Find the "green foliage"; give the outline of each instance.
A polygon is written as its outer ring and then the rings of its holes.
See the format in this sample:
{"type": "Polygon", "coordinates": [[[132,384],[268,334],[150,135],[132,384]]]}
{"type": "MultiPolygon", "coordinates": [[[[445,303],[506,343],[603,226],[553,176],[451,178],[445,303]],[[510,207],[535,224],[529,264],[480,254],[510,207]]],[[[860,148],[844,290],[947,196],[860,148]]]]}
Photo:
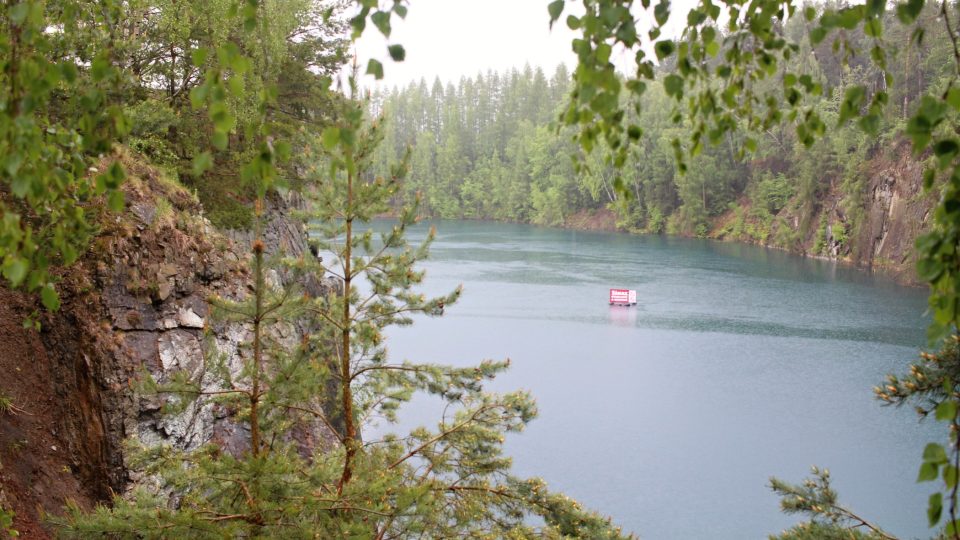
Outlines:
{"type": "Polygon", "coordinates": [[[243,300],[214,299],[215,317],[251,329],[240,372],[232,377],[217,354],[207,359],[205,386],[183,373],[156,389],[175,397],[169,405],[183,407],[195,398],[234,411],[250,428],[250,448],[234,456],[213,445],[187,452],[166,447],[140,449],[136,462],[152,478],[131,495],[88,514],[74,506],[59,524],[64,537],[212,538],[233,537],[284,538],[483,537],[506,538],[624,538],[609,521],[546,489],[542,481],[513,478],[502,449],[505,434],[522,430],[537,412],[528,393],[492,394],[484,385],[509,364],[487,360],[472,368],[390,361],[383,341],[387,326],[411,324],[411,314],[439,315],[460,296],[460,289],[433,299],[416,292],[425,275],[414,265],[427,256],[431,235],[421,246],[408,245],[404,231],[416,221],[416,208],[403,208],[394,227],[378,235],[365,224],[384,211],[400,189],[401,166],[388,179],[365,173],[382,134],[380,123],[366,124],[363,104],[348,103],[336,124],[315,135],[308,149],[319,164],[306,185],[312,213],[305,217],[316,233],[312,239],[328,261],[310,258],[284,259],[282,268],[289,276],[330,274],[342,279],[343,289],[315,297],[298,288],[268,285],[263,240],[253,242],[251,295],[243,300]],[[446,400],[449,407],[435,429],[417,428],[403,439],[390,434],[381,441],[359,441],[360,425],[374,416],[394,420],[397,408],[416,392],[425,392],[446,400]],[[305,422],[322,422],[338,440],[338,447],[304,456],[290,433],[305,422]],[[313,330],[295,344],[278,338],[279,329],[304,324],[313,330]],[[318,396],[336,387],[336,400],[318,396]],[[220,378],[210,390],[209,374],[220,378]]]}
{"type": "Polygon", "coordinates": [[[928,518],[931,528],[944,521],[943,534],[952,538],[958,534],[957,512],[958,508],[958,471],[960,467],[960,448],[957,443],[958,431],[958,394],[960,388],[954,381],[960,380],[960,337],[955,335],[944,341],[942,348],[936,353],[920,353],[920,361],[910,366],[909,373],[903,376],[889,375],[884,383],[873,388],[876,396],[885,403],[899,406],[910,403],[915,404],[917,413],[924,418],[932,413],[937,421],[946,423],[950,444],[948,448],[938,442],[930,442],[924,449],[917,482],[941,481],[942,488],[930,495],[928,506],[928,518]]]}
{"type": "MultiPolygon", "coordinates": [[[[917,156],[930,151],[937,162],[926,176],[930,185],[938,174],[947,179],[943,201],[934,216],[935,230],[918,241],[919,274],[932,285],[931,309],[935,317],[929,333],[934,343],[956,330],[960,296],[955,276],[960,275],[960,216],[960,143],[947,127],[956,125],[960,104],[960,57],[948,48],[925,45],[933,34],[944,43],[958,43],[958,31],[949,20],[956,7],[946,1],[939,3],[940,21],[934,22],[937,11],[922,0],[906,1],[895,6],[896,21],[883,2],[869,2],[865,5],[811,7],[765,0],[744,8],[741,2],[705,0],[689,11],[679,41],[660,37],[672,14],[667,0],[652,6],[648,0],[586,0],[586,15],[568,17],[569,25],[581,34],[572,44],[579,61],[574,76],[575,87],[562,120],[578,129],[578,141],[589,152],[602,141],[618,170],[626,164],[639,127],[632,112],[644,109],[643,95],[658,80],[657,65],[642,46],[653,45],[659,63],[675,67],[662,79],[666,94],[674,100],[673,117],[677,123],[689,123],[690,136],[670,139],[681,174],[694,170],[689,164],[707,145],[725,142],[733,132],[746,131],[741,152],[758,152],[757,137],[769,134],[787,122],[792,125],[796,141],[809,148],[826,135],[828,123],[842,131],[851,122],[872,138],[889,122],[890,86],[898,80],[909,81],[924,77],[910,61],[891,63],[889,58],[913,52],[888,49],[882,38],[892,33],[936,65],[953,67],[936,70],[936,81],[925,90],[894,89],[903,99],[904,134],[911,139],[917,156]],[[609,57],[619,47],[635,53],[630,76],[620,79],[609,57]],[[819,72],[804,61],[813,51],[819,59],[824,43],[842,55],[833,65],[821,61],[819,72]],[[655,26],[643,35],[639,18],[652,16],[655,26]],[[916,101],[908,115],[908,101],[916,101]],[[824,93],[832,85],[837,92],[824,93]]],[[[684,219],[688,224],[699,222],[703,209],[691,208],[684,219]]],[[[564,3],[550,13],[552,22],[562,16],[564,3]]]]}
{"type": "Polygon", "coordinates": [[[662,234],[665,230],[665,218],[659,207],[655,206],[650,210],[647,222],[646,231],[653,234],[662,234]]]}
{"type": "Polygon", "coordinates": [[[0,392],[0,415],[4,415],[13,412],[14,408],[13,401],[10,397],[0,392]]]}
{"type": "Polygon", "coordinates": [[[124,108],[124,112],[130,122],[131,130],[127,142],[128,146],[147,158],[154,164],[160,166],[174,166],[179,165],[179,159],[169,137],[170,129],[176,126],[179,121],[176,111],[165,102],[154,98],[149,98],[141,102],[133,104],[124,108]]]}
{"type": "Polygon", "coordinates": [[[91,178],[88,170],[129,126],[120,109],[111,100],[109,93],[120,81],[120,71],[112,65],[109,29],[122,12],[120,4],[109,1],[93,4],[79,0],[58,3],[57,9],[46,9],[44,1],[7,2],[0,12],[0,57],[5,67],[0,74],[0,98],[6,104],[0,115],[0,271],[8,286],[33,291],[45,291],[44,305],[52,309],[59,304],[49,270],[52,265],[72,264],[83,252],[93,230],[85,210],[94,198],[105,194],[114,207],[123,204],[117,189],[123,178],[122,171],[112,168],[91,178]],[[48,28],[61,28],[62,32],[48,32],[48,28]]]}
{"type": "Polygon", "coordinates": [[[826,213],[822,213],[820,223],[815,234],[815,241],[813,249],[813,254],[822,255],[826,254],[828,237],[827,236],[827,218],[826,213]]]}
{"type": "Polygon", "coordinates": [[[774,242],[775,245],[784,249],[795,249],[801,240],[800,231],[793,228],[782,218],[777,218],[773,227],[775,231],[774,242]]]}
{"type": "Polygon", "coordinates": [[[846,246],[848,239],[846,226],[841,222],[834,222],[831,226],[831,232],[834,242],[840,246],[846,246]]]}
{"type": "Polygon", "coordinates": [[[771,540],[875,540],[884,538],[883,536],[845,527],[828,524],[819,523],[814,521],[801,523],[775,536],[771,535],[771,540]]]}
{"type": "Polygon", "coordinates": [[[781,173],[776,175],[768,174],[764,175],[756,187],[756,193],[753,198],[755,204],[759,205],[771,214],[775,214],[785,207],[790,199],[795,195],[795,185],[781,173]]]}
{"type": "MultiPolygon", "coordinates": [[[[429,214],[560,223],[573,210],[614,205],[621,215],[652,231],[707,233],[708,222],[745,193],[748,175],[739,158],[749,152],[762,161],[789,160],[783,178],[797,179],[793,204],[779,179],[758,183],[753,214],[737,214],[736,232],[756,238],[769,236],[774,212],[795,204],[805,235],[829,171],[844,171],[844,208],[849,226],[834,224],[832,238],[841,243],[856,232],[863,185],[852,180],[849,155],[864,156],[871,140],[902,130],[919,154],[933,156],[925,181],[943,192],[932,233],[918,239],[919,275],[931,284],[932,343],[956,333],[960,291],[960,145],[954,132],[960,105],[953,4],[906,0],[887,12],[885,4],[802,6],[795,2],[702,1],[687,12],[680,37],[661,36],[672,15],[670,1],[584,0],[585,14],[564,19],[581,36],[572,43],[578,58],[572,94],[559,117],[566,126],[557,134],[543,128],[567,89],[565,71],[548,84],[542,73],[490,74],[456,88],[422,84],[387,103],[398,120],[377,166],[382,182],[359,176],[380,137],[359,129],[362,112],[349,107],[345,118],[332,115],[340,99],[328,91],[330,76],[344,57],[339,5],[295,0],[276,2],[25,2],[6,4],[0,40],[4,103],[0,118],[0,273],[11,286],[37,291],[48,310],[60,305],[49,267],[76,261],[93,230],[85,210],[99,196],[114,210],[122,208],[124,172],[118,165],[89,175],[98,158],[132,127],[131,146],[194,177],[193,184],[218,224],[235,227],[255,226],[258,217],[249,204],[285,182],[280,164],[291,147],[276,134],[302,138],[305,149],[322,137],[332,179],[354,178],[371,205],[362,209],[349,199],[340,208],[360,221],[387,209],[387,197],[422,198],[429,214]],[[400,187],[387,165],[416,141],[409,187],[400,187]],[[630,51],[635,61],[627,77],[618,76],[611,58],[614,50],[630,51]],[[573,132],[583,152],[579,164],[559,163],[555,156],[575,153],[567,138],[573,132]],[[432,111],[414,130],[403,121],[405,102],[413,113],[432,111]],[[867,136],[853,136],[852,123],[867,136]],[[642,17],[656,21],[648,31],[642,17]]],[[[342,452],[303,464],[287,444],[265,450],[255,443],[249,459],[221,459],[213,449],[154,457],[167,486],[185,492],[183,506],[164,509],[153,493],[97,511],[91,522],[75,514],[76,535],[105,530],[143,535],[138,526],[163,522],[182,535],[258,535],[271,519],[306,518],[329,534],[363,534],[372,527],[357,516],[390,515],[388,527],[467,527],[521,535],[531,527],[518,515],[545,510],[548,533],[602,537],[599,520],[553,498],[535,498],[534,485],[495,475],[496,483],[476,486],[474,499],[445,484],[408,483],[414,471],[395,461],[411,452],[447,473],[457,466],[432,449],[448,443],[449,455],[479,460],[505,430],[518,429],[530,417],[532,404],[522,394],[489,398],[463,374],[435,367],[382,369],[382,324],[408,322],[392,309],[430,311],[446,305],[410,295],[419,279],[409,266],[427,251],[400,245],[400,235],[381,238],[407,258],[372,278],[371,311],[359,307],[348,279],[345,299],[318,299],[312,313],[344,307],[342,359],[356,353],[369,363],[356,404],[388,414],[415,389],[461,391],[463,421],[509,412],[496,429],[424,431],[375,449],[360,449],[346,430],[342,452]],[[305,466],[318,486],[336,485],[336,500],[320,499],[315,492],[292,494],[305,466]],[[353,328],[352,313],[375,315],[353,328]],[[348,482],[344,461],[363,482],[348,482]],[[225,474],[226,485],[201,473],[225,474]]],[[[254,404],[264,398],[264,429],[283,434],[291,408],[282,399],[302,399],[307,385],[322,385],[329,362],[303,372],[302,385],[281,398],[257,391],[259,378],[284,388],[259,359],[229,391],[242,418],[260,419],[254,404]]],[[[950,515],[946,533],[955,535],[955,445],[925,452],[920,478],[942,477],[949,495],[935,493],[930,502],[931,523],[950,515]]],[[[257,254],[255,304],[221,304],[257,324],[276,322],[300,304],[273,297],[262,285],[262,260],[257,254]],[[263,299],[276,317],[265,317],[263,299]]],[[[406,16],[406,3],[356,0],[357,13],[348,23],[356,37],[370,24],[388,38],[396,18],[406,16]]],[[[933,411],[956,428],[956,407],[947,388],[933,411]]],[[[796,245],[798,235],[780,218],[776,235],[782,245],[796,245]]],[[[565,1],[548,4],[551,25],[564,17],[565,1]]],[[[815,251],[827,250],[827,223],[824,211],[815,251]]],[[[494,451],[483,474],[504,471],[502,457],[494,451]]],[[[300,366],[287,354],[271,356],[270,366],[300,366]]],[[[829,496],[827,478],[819,479],[809,495],[829,496]]],[[[352,393],[352,379],[340,371],[341,398],[352,393]]],[[[395,62],[405,59],[403,46],[391,44],[386,51],[395,62]]],[[[481,380],[503,367],[493,362],[479,367],[481,380]]],[[[355,247],[368,254],[372,236],[360,234],[355,247]]],[[[382,77],[384,63],[371,59],[366,72],[382,77]]],[[[319,191],[332,204],[345,194],[319,191]]]]}
{"type": "Polygon", "coordinates": [[[15,512],[0,507],[0,533],[8,537],[13,538],[19,537],[19,533],[14,527],[13,521],[15,517],[15,512]]]}
{"type": "Polygon", "coordinates": [[[839,503],[838,495],[830,486],[830,474],[828,470],[812,467],[812,476],[798,485],[791,484],[775,478],[771,478],[770,487],[781,499],[781,509],[788,514],[803,514],[812,518],[809,522],[801,524],[773,538],[782,540],[795,539],[832,539],[863,538],[892,540],[893,538],[877,526],[857,515],[839,503]]]}

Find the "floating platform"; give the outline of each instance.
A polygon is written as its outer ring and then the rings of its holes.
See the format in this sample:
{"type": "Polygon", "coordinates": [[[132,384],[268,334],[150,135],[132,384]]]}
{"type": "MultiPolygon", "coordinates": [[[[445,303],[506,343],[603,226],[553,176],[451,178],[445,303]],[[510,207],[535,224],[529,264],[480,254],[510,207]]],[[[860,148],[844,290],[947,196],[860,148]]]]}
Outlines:
{"type": "Polygon", "coordinates": [[[609,305],[628,306],[632,306],[637,304],[637,297],[636,290],[622,289],[609,289],[609,305]]]}

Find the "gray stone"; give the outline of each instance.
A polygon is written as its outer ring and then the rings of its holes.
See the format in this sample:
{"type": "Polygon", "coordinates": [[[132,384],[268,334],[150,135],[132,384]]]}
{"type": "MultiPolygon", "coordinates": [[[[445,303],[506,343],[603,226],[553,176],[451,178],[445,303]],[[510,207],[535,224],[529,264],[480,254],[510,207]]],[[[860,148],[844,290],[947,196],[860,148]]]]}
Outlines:
{"type": "Polygon", "coordinates": [[[203,367],[203,355],[199,340],[193,332],[181,329],[177,329],[162,333],[158,341],[158,351],[160,363],[164,376],[174,371],[183,370],[187,371],[192,378],[200,375],[203,367]]]}
{"type": "Polygon", "coordinates": [[[174,289],[174,283],[170,280],[162,282],[159,286],[157,295],[160,301],[164,301],[169,298],[174,289]]]}
{"type": "Polygon", "coordinates": [[[149,225],[153,223],[156,215],[156,207],[145,203],[139,203],[131,204],[130,209],[134,216],[145,225],[149,225]]]}
{"type": "Polygon", "coordinates": [[[187,309],[182,309],[178,312],[177,319],[180,325],[187,328],[195,328],[202,329],[204,326],[204,319],[197,315],[192,308],[185,308],[187,309]]]}

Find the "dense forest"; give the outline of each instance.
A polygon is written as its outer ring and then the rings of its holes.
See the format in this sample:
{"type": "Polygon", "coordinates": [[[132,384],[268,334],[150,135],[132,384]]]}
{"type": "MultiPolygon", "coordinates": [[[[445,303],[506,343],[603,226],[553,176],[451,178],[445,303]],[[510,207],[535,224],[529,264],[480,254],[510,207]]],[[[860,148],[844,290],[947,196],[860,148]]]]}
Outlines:
{"type": "MultiPolygon", "coordinates": [[[[637,122],[644,134],[621,169],[605,162],[602,149],[585,154],[573,139],[574,129],[561,122],[571,85],[569,70],[563,64],[550,73],[529,66],[504,73],[487,72],[452,83],[422,81],[373,95],[371,113],[383,115],[389,128],[375,170],[384,173],[411,148],[409,177],[404,189],[408,201],[418,190],[423,196],[423,209],[428,215],[445,218],[490,219],[562,226],[579,213],[608,209],[615,213],[620,228],[645,232],[727,237],[799,251],[802,240],[815,233],[820,240],[809,252],[828,255],[826,231],[829,226],[835,243],[844,244],[864,224],[869,159],[893,151],[908,119],[926,92],[942,92],[952,75],[953,48],[937,16],[937,6],[928,5],[919,20],[927,38],[917,45],[910,37],[912,30],[890,13],[886,17],[890,71],[898,84],[888,90],[890,104],[872,135],[852,124],[830,129],[810,149],[801,143],[787,118],[756,135],[755,152],[743,155],[744,133],[728,133],[719,144],[708,145],[690,163],[686,174],[676,173],[673,138],[690,139],[692,126],[675,118],[674,101],[664,90],[662,80],[677,70],[669,58],[657,68],[657,79],[641,97],[637,122]],[[841,212],[835,217],[817,212],[831,186],[840,195],[841,212]]],[[[782,31],[801,48],[784,67],[817,87],[811,103],[826,125],[836,126],[844,97],[851,88],[865,87],[870,94],[886,88],[884,75],[869,59],[871,38],[859,28],[845,33],[849,43],[841,50],[828,40],[811,46],[807,22],[798,16],[787,21],[782,31]]],[[[756,84],[774,86],[783,82],[773,77],[756,84]]],[[[850,246],[837,246],[840,252],[849,252],[850,246]]]]}

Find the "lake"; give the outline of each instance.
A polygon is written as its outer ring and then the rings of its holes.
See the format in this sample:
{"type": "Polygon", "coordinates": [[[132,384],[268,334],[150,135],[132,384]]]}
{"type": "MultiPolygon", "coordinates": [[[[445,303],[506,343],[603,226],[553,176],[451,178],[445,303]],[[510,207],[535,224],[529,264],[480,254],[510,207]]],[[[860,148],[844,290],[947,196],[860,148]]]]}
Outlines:
{"type": "MultiPolygon", "coordinates": [[[[797,483],[808,475],[811,464],[829,468],[842,503],[903,538],[928,537],[925,502],[935,485],[915,483],[923,446],[944,432],[932,420],[920,423],[912,410],[880,406],[871,390],[889,372],[901,373],[925,343],[925,290],[898,286],[890,280],[852,268],[757,247],[708,241],[560,230],[508,224],[441,221],[428,263],[424,292],[442,293],[464,284],[463,299],[440,318],[418,318],[414,326],[390,330],[387,338],[391,359],[470,365],[486,358],[511,358],[512,368],[492,385],[493,390],[529,389],[536,397],[541,415],[524,432],[506,440],[518,476],[537,476],[646,539],[714,538],[721,539],[765,538],[796,523],[800,517],[782,515],[767,480],[773,475],[797,483]],[[630,308],[608,306],[608,288],[636,288],[639,304],[630,308]]],[[[438,402],[424,398],[413,401],[401,416],[401,427],[375,426],[367,434],[424,424],[433,426],[442,413],[438,402]]],[[[423,239],[425,226],[413,229],[411,240],[423,239]]]]}

